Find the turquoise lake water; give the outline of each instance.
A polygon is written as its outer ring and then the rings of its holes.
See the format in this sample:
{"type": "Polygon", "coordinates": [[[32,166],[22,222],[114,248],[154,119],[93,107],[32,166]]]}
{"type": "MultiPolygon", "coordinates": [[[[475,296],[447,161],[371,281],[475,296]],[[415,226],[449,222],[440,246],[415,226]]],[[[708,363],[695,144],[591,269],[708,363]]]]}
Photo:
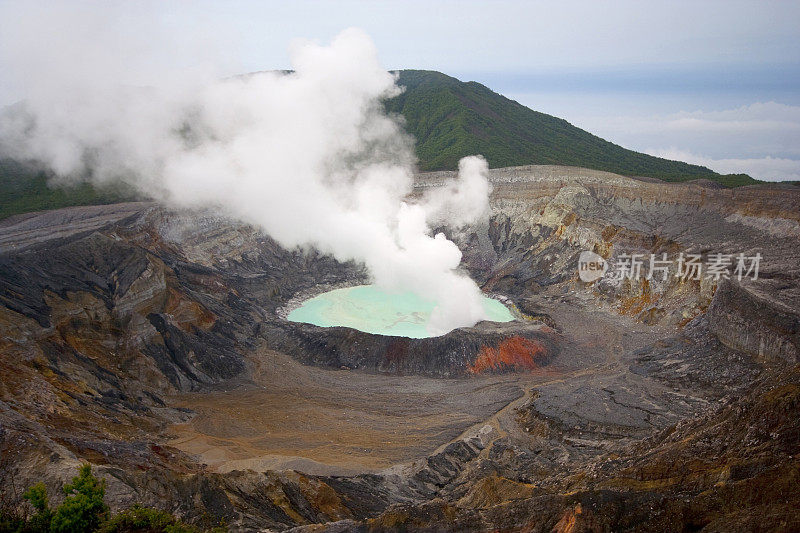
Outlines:
{"type": "MultiPolygon", "coordinates": [[[[394,336],[403,336],[413,338],[423,338],[431,336],[425,327],[435,303],[423,299],[411,292],[394,293],[386,292],[372,284],[333,290],[319,295],[304,302],[301,306],[289,313],[288,320],[295,322],[304,322],[324,327],[343,326],[371,333],[394,336]]],[[[490,321],[507,322],[515,319],[509,310],[500,302],[490,298],[484,298],[484,307],[490,321]]]]}

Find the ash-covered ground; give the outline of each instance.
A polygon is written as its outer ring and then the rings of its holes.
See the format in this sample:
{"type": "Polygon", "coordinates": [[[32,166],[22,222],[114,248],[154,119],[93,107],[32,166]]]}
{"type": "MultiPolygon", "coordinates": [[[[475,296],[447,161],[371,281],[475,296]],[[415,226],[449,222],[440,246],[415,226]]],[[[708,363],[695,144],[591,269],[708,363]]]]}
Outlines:
{"type": "MultiPolygon", "coordinates": [[[[534,166],[492,170],[492,218],[453,237],[464,252],[464,267],[486,292],[507,298],[521,318],[505,324],[482,323],[435,338],[409,339],[287,322],[284,309],[312,293],[369,282],[363,268],[310,252],[286,250],[253,228],[205,214],[171,211],[146,203],[74,208],[15,217],[0,223],[0,473],[6,494],[44,478],[55,496],[80,462],[91,462],[108,483],[108,499],[115,509],[139,502],[164,508],[198,524],[226,522],[232,530],[366,531],[389,530],[619,531],[680,530],[799,530],[800,368],[800,188],[768,184],[727,190],[709,183],[670,184],[575,168],[534,166]],[[587,249],[614,263],[632,254],[762,255],[758,279],[654,277],[585,283],[578,278],[578,256],[587,249]]],[[[431,173],[417,179],[419,189],[439,185],[447,173],[431,173]]]]}

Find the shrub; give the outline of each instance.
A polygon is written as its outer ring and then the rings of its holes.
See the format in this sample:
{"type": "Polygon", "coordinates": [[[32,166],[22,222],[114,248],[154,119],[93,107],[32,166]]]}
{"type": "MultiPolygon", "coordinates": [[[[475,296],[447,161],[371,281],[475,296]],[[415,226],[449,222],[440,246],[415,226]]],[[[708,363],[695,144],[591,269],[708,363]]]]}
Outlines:
{"type": "MultiPolygon", "coordinates": [[[[204,530],[183,523],[172,515],[164,511],[141,506],[137,504],[130,508],[120,512],[102,524],[97,533],[200,533],[204,530]]],[[[221,526],[207,531],[211,533],[223,533],[227,530],[221,526]]]]}
{"type": "Polygon", "coordinates": [[[47,490],[43,483],[39,482],[26,490],[23,497],[29,501],[36,511],[36,512],[30,519],[25,530],[33,532],[46,532],[50,530],[53,516],[53,512],[49,506],[47,490]]]}
{"type": "Polygon", "coordinates": [[[56,511],[51,521],[51,530],[55,533],[84,533],[96,530],[106,516],[108,508],[104,502],[105,488],[105,480],[99,480],[92,474],[90,464],[84,464],[79,469],[79,475],[73,478],[72,483],[68,484],[63,488],[66,498],[56,511]]]}
{"type": "MultiPolygon", "coordinates": [[[[97,532],[100,533],[152,533],[173,532],[177,533],[184,530],[175,518],[170,514],[164,511],[142,507],[141,505],[136,505],[131,508],[122,511],[104,523],[97,532]]],[[[188,528],[184,531],[190,531],[188,528]]]]}
{"type": "Polygon", "coordinates": [[[31,486],[22,496],[29,501],[36,512],[30,519],[16,509],[3,507],[0,511],[0,533],[197,533],[207,531],[211,533],[223,533],[228,530],[224,527],[216,527],[209,530],[204,530],[185,524],[167,512],[137,505],[110,517],[107,506],[104,502],[105,490],[105,480],[100,480],[93,475],[89,464],[79,466],[79,473],[63,490],[66,496],[64,501],[54,512],[49,506],[46,486],[41,482],[31,486]]]}

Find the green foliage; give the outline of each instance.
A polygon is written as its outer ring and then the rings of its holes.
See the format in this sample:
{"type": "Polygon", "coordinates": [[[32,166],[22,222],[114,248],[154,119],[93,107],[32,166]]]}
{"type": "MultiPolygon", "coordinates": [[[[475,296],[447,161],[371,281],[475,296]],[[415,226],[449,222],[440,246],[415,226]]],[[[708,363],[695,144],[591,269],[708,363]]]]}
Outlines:
{"type": "Polygon", "coordinates": [[[18,508],[10,506],[0,509],[0,533],[48,533],[50,530],[53,513],[49,506],[46,486],[40,482],[27,489],[23,495],[24,499],[28,500],[36,512],[29,517],[18,508]]]}
{"type": "Polygon", "coordinates": [[[576,127],[564,120],[532,110],[475,82],[465,83],[435,71],[401,70],[398,83],[406,88],[402,94],[385,102],[386,110],[403,116],[407,131],[415,137],[420,168],[424,170],[454,170],[460,157],[482,153],[492,168],[533,164],[546,164],[576,166],[613,172],[625,175],[654,177],[669,181],[684,181],[703,178],[732,185],[757,182],[748,176],[723,179],[709,168],[651,156],[620,147],[576,127]]]}
{"type": "Polygon", "coordinates": [[[104,501],[105,491],[105,480],[100,480],[93,475],[89,463],[79,467],[78,475],[63,488],[66,497],[63,503],[54,511],[49,507],[47,491],[45,485],[41,482],[34,485],[25,492],[23,497],[28,500],[36,512],[30,519],[15,509],[0,509],[0,533],[200,533],[206,530],[210,533],[224,533],[228,530],[224,527],[204,529],[185,524],[167,512],[137,505],[111,516],[104,501]]]}
{"type": "Polygon", "coordinates": [[[724,175],[720,175],[712,180],[715,181],[727,187],[735,187],[758,184],[764,182],[757,180],[746,174],[728,174],[724,175]]]}
{"type": "Polygon", "coordinates": [[[90,205],[107,204],[136,199],[134,192],[119,185],[99,188],[85,182],[69,186],[52,186],[48,184],[51,176],[45,172],[9,159],[0,159],[0,220],[15,214],[79,205],[90,205]]]}
{"type": "Polygon", "coordinates": [[[24,493],[23,497],[29,501],[37,512],[29,519],[26,529],[34,532],[44,532],[49,531],[52,523],[53,513],[49,506],[47,490],[44,484],[40,482],[31,487],[24,493]]]}
{"type": "Polygon", "coordinates": [[[49,503],[47,494],[47,490],[44,483],[40,482],[27,489],[23,496],[25,499],[29,500],[35,510],[40,513],[47,511],[49,508],[49,503]]]}
{"type": "Polygon", "coordinates": [[[99,480],[92,474],[90,464],[80,466],[78,476],[74,477],[71,483],[64,486],[63,490],[66,496],[64,502],[59,506],[54,515],[51,524],[51,530],[55,533],[77,533],[95,531],[107,514],[108,508],[104,502],[105,488],[105,480],[99,480]]]}
{"type": "MultiPolygon", "coordinates": [[[[744,174],[722,176],[705,167],[651,156],[623,148],[580,129],[559,118],[532,110],[475,82],[465,83],[435,71],[401,70],[398,83],[406,88],[402,94],[385,102],[386,111],[402,116],[408,133],[415,137],[420,170],[451,170],[456,168],[459,159],[468,155],[483,154],[491,167],[543,164],[575,166],[608,171],[630,176],[648,176],[670,181],[708,179],[731,187],[759,182],[744,174]]],[[[133,190],[119,186],[100,188],[84,182],[69,186],[48,186],[50,174],[8,159],[0,159],[0,220],[15,214],[79,205],[92,205],[134,200],[136,196],[133,190]]]]}
{"type": "Polygon", "coordinates": [[[107,521],[99,529],[97,533],[198,533],[199,529],[182,523],[170,514],[164,511],[143,507],[138,504],[119,513],[107,521]]]}

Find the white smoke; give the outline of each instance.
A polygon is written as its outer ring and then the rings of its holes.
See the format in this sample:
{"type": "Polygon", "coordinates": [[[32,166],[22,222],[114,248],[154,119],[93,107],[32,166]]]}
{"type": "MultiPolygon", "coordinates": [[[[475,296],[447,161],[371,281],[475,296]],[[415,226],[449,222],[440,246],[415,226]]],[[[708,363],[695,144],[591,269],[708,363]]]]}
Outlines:
{"type": "MultiPolygon", "coordinates": [[[[489,187],[484,159],[475,156],[461,160],[458,180],[412,201],[414,163],[413,145],[395,118],[385,115],[380,100],[399,94],[394,77],[380,65],[372,40],[360,30],[348,29],[337,36],[328,47],[306,42],[295,46],[291,54],[293,73],[267,72],[223,80],[195,75],[147,88],[119,85],[117,76],[80,67],[80,77],[71,72],[64,83],[52,73],[26,77],[32,84],[24,102],[0,123],[0,149],[11,157],[42,161],[64,180],[88,175],[99,182],[120,180],[171,206],[212,208],[261,228],[285,247],[310,245],[343,261],[354,260],[365,263],[376,283],[390,290],[410,290],[437,304],[428,326],[431,334],[439,334],[486,319],[479,287],[458,270],[462,252],[441,234],[432,236],[430,227],[467,225],[487,213],[489,187]]],[[[57,48],[50,51],[62,71],[70,71],[62,62],[79,61],[72,45],[69,57],[60,57],[57,48]]]]}

